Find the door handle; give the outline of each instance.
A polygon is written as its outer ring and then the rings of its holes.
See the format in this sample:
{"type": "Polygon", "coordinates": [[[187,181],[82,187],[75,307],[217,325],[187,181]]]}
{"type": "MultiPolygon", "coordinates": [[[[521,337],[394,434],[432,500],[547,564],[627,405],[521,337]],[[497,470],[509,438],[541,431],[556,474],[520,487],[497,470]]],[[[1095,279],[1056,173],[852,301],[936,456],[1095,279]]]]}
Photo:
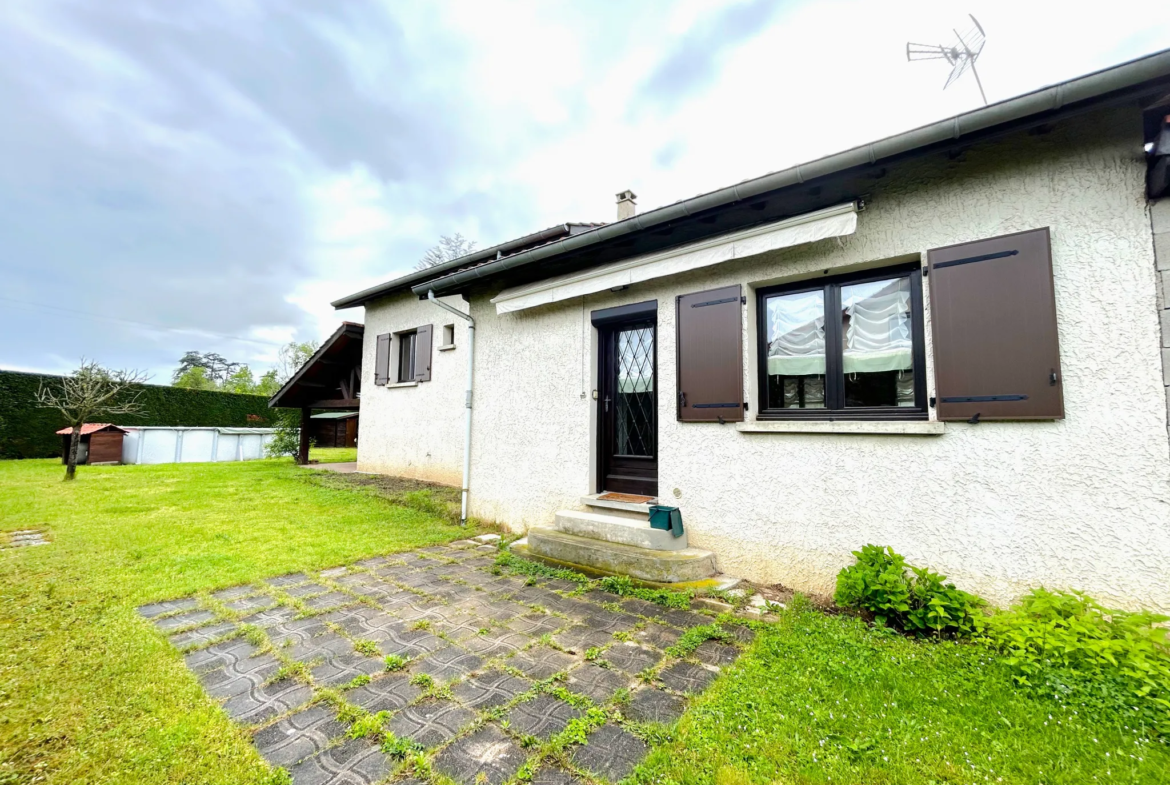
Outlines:
{"type": "Polygon", "coordinates": [[[679,392],[680,406],[681,408],[685,408],[687,405],[686,400],[686,396],[685,392],[679,392]]]}
{"type": "Polygon", "coordinates": [[[609,395],[606,395],[604,399],[604,411],[608,413],[611,399],[609,395]]]}

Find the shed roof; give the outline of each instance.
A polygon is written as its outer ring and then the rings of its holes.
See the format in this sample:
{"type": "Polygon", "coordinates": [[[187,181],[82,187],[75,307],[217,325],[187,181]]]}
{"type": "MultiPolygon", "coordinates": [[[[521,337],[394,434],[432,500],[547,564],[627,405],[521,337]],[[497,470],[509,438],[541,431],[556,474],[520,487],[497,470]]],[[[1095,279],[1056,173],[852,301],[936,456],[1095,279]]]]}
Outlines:
{"type": "Polygon", "coordinates": [[[360,368],[364,333],[364,325],[345,321],[269,400],[269,407],[300,408],[304,407],[323,408],[334,405],[340,408],[357,408],[356,398],[344,398],[341,393],[361,376],[352,372],[360,368]]]}
{"type": "MultiPolygon", "coordinates": [[[[85,436],[108,429],[112,429],[125,434],[125,430],[115,425],[108,423],[84,423],[81,428],[80,435],[85,436]]],[[[71,434],[72,430],[71,426],[60,429],[55,433],[58,435],[66,435],[71,434]]]]}
{"type": "Polygon", "coordinates": [[[329,412],[323,412],[311,415],[311,419],[319,419],[323,420],[334,419],[346,419],[360,416],[358,411],[331,411],[329,412]]]}

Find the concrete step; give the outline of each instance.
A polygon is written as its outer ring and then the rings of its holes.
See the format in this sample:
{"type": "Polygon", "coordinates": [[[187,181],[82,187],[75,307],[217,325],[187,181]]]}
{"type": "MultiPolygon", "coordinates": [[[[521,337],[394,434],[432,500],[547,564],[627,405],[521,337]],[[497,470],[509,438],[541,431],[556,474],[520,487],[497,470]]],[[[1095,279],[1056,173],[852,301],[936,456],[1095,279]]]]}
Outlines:
{"type": "Polygon", "coordinates": [[[556,513],[553,529],[564,533],[602,541],[628,545],[658,551],[677,551],[686,549],[688,545],[686,533],[676,538],[669,531],[650,528],[648,517],[641,520],[594,512],[564,510],[556,513]]]}
{"type": "Polygon", "coordinates": [[[660,583],[680,583],[700,581],[710,578],[716,573],[715,555],[710,551],[689,548],[670,551],[654,550],[579,536],[548,528],[529,529],[527,539],[527,551],[533,556],[569,566],[582,567],[587,571],[611,574],[627,575],[638,580],[660,583]]]}
{"type": "Polygon", "coordinates": [[[649,503],[635,503],[618,501],[598,498],[606,494],[594,494],[585,496],[580,499],[582,505],[595,512],[644,521],[649,521],[649,503]]]}

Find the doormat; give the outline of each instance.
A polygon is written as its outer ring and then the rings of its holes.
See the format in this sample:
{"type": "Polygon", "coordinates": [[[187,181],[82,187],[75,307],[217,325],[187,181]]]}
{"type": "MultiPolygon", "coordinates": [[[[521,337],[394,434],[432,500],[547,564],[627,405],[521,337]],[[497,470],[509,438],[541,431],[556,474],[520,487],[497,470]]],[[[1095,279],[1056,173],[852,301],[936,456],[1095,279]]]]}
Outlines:
{"type": "Polygon", "coordinates": [[[599,500],[638,504],[655,502],[654,497],[639,495],[610,492],[600,495],[597,500],[599,500]]]}

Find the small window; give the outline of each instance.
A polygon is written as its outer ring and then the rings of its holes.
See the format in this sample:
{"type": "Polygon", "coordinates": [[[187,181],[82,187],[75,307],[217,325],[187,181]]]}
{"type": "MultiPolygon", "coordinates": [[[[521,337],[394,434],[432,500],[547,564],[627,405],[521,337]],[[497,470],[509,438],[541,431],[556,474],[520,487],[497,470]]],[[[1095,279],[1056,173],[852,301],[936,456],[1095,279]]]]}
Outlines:
{"type": "Polygon", "coordinates": [[[926,419],[925,360],[922,314],[921,275],[917,265],[758,290],[758,320],[761,418],[848,419],[926,419]]]}
{"type": "Polygon", "coordinates": [[[446,348],[453,347],[455,342],[455,324],[448,324],[443,326],[443,339],[442,348],[446,348]]]}
{"type": "Polygon", "coordinates": [[[410,331],[397,334],[397,338],[399,343],[398,352],[397,376],[395,380],[399,383],[415,381],[415,371],[417,331],[410,331]]]}

